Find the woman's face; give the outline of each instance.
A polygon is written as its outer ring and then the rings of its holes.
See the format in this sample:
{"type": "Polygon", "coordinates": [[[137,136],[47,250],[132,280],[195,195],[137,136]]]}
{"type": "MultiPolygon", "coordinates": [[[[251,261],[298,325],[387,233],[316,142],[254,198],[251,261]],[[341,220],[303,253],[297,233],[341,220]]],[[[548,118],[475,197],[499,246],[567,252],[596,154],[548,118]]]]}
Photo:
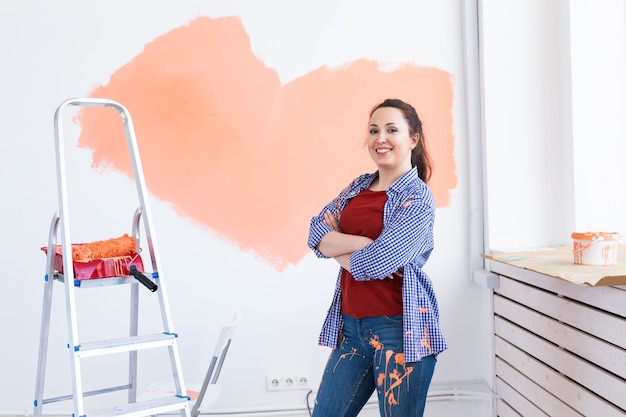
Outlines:
{"type": "Polygon", "coordinates": [[[387,169],[392,170],[399,169],[406,170],[411,168],[411,152],[417,143],[417,135],[410,137],[409,127],[402,113],[399,109],[392,107],[382,107],[374,111],[370,119],[367,143],[368,149],[370,156],[380,169],[387,169]]]}

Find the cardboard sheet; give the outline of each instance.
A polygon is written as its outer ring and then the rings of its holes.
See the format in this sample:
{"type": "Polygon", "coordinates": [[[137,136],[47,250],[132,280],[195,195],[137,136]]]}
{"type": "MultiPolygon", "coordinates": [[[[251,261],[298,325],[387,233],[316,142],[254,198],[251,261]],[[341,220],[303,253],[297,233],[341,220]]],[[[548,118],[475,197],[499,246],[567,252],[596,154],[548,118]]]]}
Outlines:
{"type": "Polygon", "coordinates": [[[519,252],[494,252],[490,254],[482,254],[484,258],[516,266],[568,281],[575,284],[592,286],[611,285],[626,285],[626,246],[618,245],[618,260],[616,265],[604,266],[595,266],[574,264],[572,246],[532,250],[519,252]]]}

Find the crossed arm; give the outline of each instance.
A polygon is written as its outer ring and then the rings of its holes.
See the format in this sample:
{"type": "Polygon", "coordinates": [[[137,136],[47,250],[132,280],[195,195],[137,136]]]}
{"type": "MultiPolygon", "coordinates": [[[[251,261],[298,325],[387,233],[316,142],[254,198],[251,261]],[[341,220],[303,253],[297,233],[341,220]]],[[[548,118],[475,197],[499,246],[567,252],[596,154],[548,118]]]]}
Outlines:
{"type": "Polygon", "coordinates": [[[374,240],[364,236],[347,234],[340,231],[339,223],[333,214],[328,211],[324,213],[324,223],[334,230],[326,234],[319,242],[317,248],[323,255],[334,258],[340,265],[343,268],[350,271],[350,256],[352,252],[362,249],[374,240]]]}

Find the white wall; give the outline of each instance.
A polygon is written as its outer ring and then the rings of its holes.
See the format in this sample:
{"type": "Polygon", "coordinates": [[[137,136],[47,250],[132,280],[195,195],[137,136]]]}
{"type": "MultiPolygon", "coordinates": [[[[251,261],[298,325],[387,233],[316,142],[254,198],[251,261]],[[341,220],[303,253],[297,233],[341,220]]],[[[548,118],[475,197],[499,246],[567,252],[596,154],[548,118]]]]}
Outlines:
{"type": "Polygon", "coordinates": [[[626,5],[623,1],[609,0],[591,3],[578,0],[571,0],[569,6],[570,49],[571,63],[571,110],[573,150],[574,216],[576,231],[617,231],[626,237],[626,188],[623,183],[626,167],[623,159],[626,154],[626,50],[626,5]],[[590,32],[589,27],[595,28],[590,32]]]}
{"type": "Polygon", "coordinates": [[[482,0],[485,127],[487,162],[489,237],[491,248],[502,250],[571,244],[570,233],[589,231],[626,231],[626,190],[620,182],[626,170],[622,158],[626,151],[624,143],[626,99],[626,5],[620,0],[605,0],[594,2],[562,0],[501,1],[482,0]]]}
{"type": "MultiPolygon", "coordinates": [[[[309,6],[287,1],[204,2],[126,1],[89,2],[69,1],[46,2],[11,0],[0,3],[0,97],[0,165],[2,202],[2,237],[3,286],[0,314],[3,331],[0,362],[0,413],[22,415],[32,413],[45,257],[38,248],[46,244],[50,219],[57,206],[52,119],[55,108],[66,98],[87,95],[95,85],[107,83],[109,75],[141,52],[144,45],[160,35],[198,16],[240,16],[250,36],[253,50],[287,82],[323,65],[338,65],[362,57],[384,61],[407,62],[439,68],[454,74],[455,155],[460,184],[452,192],[450,205],[437,212],[436,241],[438,246],[427,266],[440,300],[442,325],[451,348],[440,357],[434,380],[440,382],[491,378],[491,348],[489,334],[488,291],[470,284],[467,275],[466,196],[463,92],[460,34],[460,4],[452,0],[435,2],[387,1],[384,10],[355,1],[317,1],[309,6]]],[[[334,287],[336,265],[311,256],[279,273],[260,259],[238,250],[205,229],[177,215],[167,203],[152,199],[152,209],[177,332],[181,334],[180,345],[186,382],[201,381],[219,329],[239,309],[244,315],[222,375],[223,394],[215,407],[220,410],[304,407],[306,391],[269,393],[265,389],[266,374],[309,374],[316,385],[329,350],[316,346],[318,332],[334,287]]],[[[68,160],[76,173],[70,178],[71,185],[100,193],[77,201],[75,213],[106,212],[112,216],[105,219],[80,217],[76,242],[116,236],[127,231],[134,206],[121,196],[134,194],[133,184],[117,173],[93,171],[90,152],[70,146],[68,160]]],[[[46,397],[70,392],[65,342],[64,298],[60,286],[56,286],[46,397]]],[[[114,319],[126,320],[126,297],[121,288],[88,294],[82,303],[81,324],[89,334],[114,328],[114,319]],[[106,310],[93,308],[100,297],[111,297],[106,310]]],[[[162,360],[156,353],[140,363],[140,390],[153,380],[165,380],[169,375],[168,366],[157,366],[162,360]]],[[[119,366],[95,364],[87,369],[100,382],[120,383],[119,366]]],[[[142,294],[143,318],[155,311],[148,294],[142,294]]],[[[68,412],[72,403],[58,403],[43,410],[68,412]]],[[[556,103],[548,103],[548,111],[555,111],[556,103]]],[[[510,152],[494,145],[494,152],[510,152]]],[[[523,97],[532,104],[538,97],[523,97]]],[[[492,22],[502,11],[488,17],[492,22]]]]}
{"type": "Polygon", "coordinates": [[[569,141],[564,135],[561,120],[561,75],[568,70],[562,67],[560,56],[560,0],[500,1],[482,0],[483,58],[485,136],[486,140],[489,226],[489,241],[492,248],[502,249],[551,245],[563,243],[563,231],[571,228],[571,197],[567,186],[569,173],[565,167],[568,163],[569,141]]]}

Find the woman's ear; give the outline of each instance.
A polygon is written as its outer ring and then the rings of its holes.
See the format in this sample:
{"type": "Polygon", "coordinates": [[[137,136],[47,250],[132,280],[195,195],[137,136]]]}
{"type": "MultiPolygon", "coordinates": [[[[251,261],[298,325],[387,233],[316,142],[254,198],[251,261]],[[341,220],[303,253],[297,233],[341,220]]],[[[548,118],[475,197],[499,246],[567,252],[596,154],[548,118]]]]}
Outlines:
{"type": "Polygon", "coordinates": [[[413,134],[411,142],[412,148],[413,149],[416,147],[419,142],[420,137],[419,133],[413,134]]]}

